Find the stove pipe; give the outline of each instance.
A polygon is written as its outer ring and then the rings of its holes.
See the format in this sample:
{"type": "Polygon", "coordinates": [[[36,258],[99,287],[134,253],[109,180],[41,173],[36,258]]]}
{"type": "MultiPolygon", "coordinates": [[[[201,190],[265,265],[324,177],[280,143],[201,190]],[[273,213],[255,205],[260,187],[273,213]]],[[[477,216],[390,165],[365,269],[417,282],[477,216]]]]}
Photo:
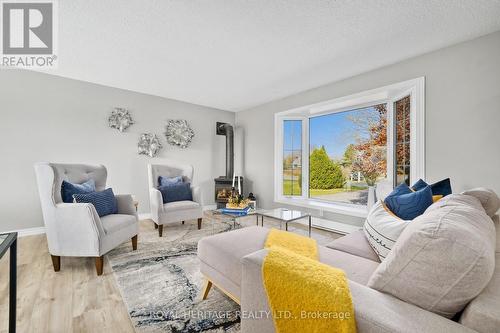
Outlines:
{"type": "Polygon", "coordinates": [[[216,129],[216,135],[226,135],[226,178],[232,179],[234,174],[234,133],[232,125],[227,123],[217,122],[216,129]]]}

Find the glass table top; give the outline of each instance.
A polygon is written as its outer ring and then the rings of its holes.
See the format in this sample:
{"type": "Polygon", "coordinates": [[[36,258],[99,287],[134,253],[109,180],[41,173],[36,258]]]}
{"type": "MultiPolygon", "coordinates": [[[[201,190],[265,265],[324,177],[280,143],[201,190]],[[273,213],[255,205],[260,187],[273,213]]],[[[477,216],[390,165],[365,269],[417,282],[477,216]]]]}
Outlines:
{"type": "Polygon", "coordinates": [[[287,222],[297,220],[303,218],[311,216],[309,213],[296,210],[292,210],[284,208],[279,208],[275,209],[267,210],[259,209],[255,210],[251,210],[245,215],[243,215],[236,213],[223,212],[221,208],[214,211],[214,213],[231,217],[235,218],[248,216],[253,215],[259,215],[280,220],[287,222]]]}
{"type": "Polygon", "coordinates": [[[278,209],[266,210],[258,210],[257,213],[266,217],[268,217],[278,219],[286,222],[308,217],[311,215],[309,213],[296,210],[292,210],[284,208],[276,208],[278,209]]]}
{"type": "Polygon", "coordinates": [[[6,240],[9,235],[10,234],[0,234],[0,244],[4,243],[2,242],[6,240]]]}
{"type": "Polygon", "coordinates": [[[7,233],[5,234],[0,234],[0,258],[4,255],[8,248],[10,247],[17,237],[17,234],[15,233],[7,233]]]}
{"type": "Polygon", "coordinates": [[[238,213],[234,213],[226,212],[222,211],[222,209],[218,209],[214,211],[214,213],[227,216],[238,218],[236,217],[243,217],[255,214],[259,212],[255,210],[249,210],[247,214],[243,215],[238,213]]]}

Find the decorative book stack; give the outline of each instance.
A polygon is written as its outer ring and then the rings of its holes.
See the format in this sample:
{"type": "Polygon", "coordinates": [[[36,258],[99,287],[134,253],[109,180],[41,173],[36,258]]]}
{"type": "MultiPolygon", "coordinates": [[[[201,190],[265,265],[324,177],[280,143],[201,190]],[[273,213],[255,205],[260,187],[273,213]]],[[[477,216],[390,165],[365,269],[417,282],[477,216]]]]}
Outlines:
{"type": "Polygon", "coordinates": [[[251,207],[248,206],[244,208],[222,208],[221,210],[223,213],[236,215],[240,216],[244,216],[247,215],[251,208],[251,207]]]}

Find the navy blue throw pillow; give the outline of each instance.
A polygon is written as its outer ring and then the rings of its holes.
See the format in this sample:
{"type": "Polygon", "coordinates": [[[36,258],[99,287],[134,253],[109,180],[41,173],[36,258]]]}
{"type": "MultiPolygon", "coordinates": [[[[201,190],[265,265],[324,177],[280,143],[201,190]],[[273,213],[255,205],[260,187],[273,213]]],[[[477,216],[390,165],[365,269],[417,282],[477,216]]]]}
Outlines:
{"type": "Polygon", "coordinates": [[[103,191],[81,194],[74,194],[74,198],[77,203],[89,203],[93,204],[97,212],[100,217],[112,214],[118,213],[117,202],[112,189],[109,188],[103,191]]]}
{"type": "Polygon", "coordinates": [[[180,183],[176,184],[167,186],[161,186],[158,188],[162,195],[164,204],[166,203],[180,201],[186,201],[184,200],[193,201],[190,183],[180,183]]]}
{"type": "Polygon", "coordinates": [[[61,196],[64,203],[73,203],[73,194],[82,194],[86,193],[95,192],[95,182],[93,179],[89,179],[89,180],[81,184],[75,184],[68,182],[64,180],[62,181],[61,190],[61,196]]]}
{"type": "Polygon", "coordinates": [[[387,197],[396,196],[398,196],[404,194],[408,194],[413,192],[408,186],[406,183],[402,183],[396,187],[387,197]]]}
{"type": "MultiPolygon", "coordinates": [[[[433,195],[442,195],[443,197],[453,193],[452,192],[450,177],[430,185],[433,195]]],[[[427,186],[428,184],[420,178],[412,187],[413,190],[417,191],[427,186]]]]}
{"type": "Polygon", "coordinates": [[[384,201],[387,206],[393,213],[399,217],[404,220],[412,220],[425,212],[425,211],[433,202],[432,191],[430,186],[427,186],[422,189],[418,191],[408,193],[399,195],[388,195],[384,201]]]}
{"type": "Polygon", "coordinates": [[[160,176],[159,175],[158,180],[159,187],[166,186],[168,186],[178,184],[183,182],[182,176],[170,177],[166,177],[160,176]]]}

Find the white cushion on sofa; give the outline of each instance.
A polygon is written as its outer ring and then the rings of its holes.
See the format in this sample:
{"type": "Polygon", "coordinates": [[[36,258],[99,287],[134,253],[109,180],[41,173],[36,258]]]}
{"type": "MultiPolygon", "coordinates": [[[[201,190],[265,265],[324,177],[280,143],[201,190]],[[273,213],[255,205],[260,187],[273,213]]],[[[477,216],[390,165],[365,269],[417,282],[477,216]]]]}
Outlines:
{"type": "Polygon", "coordinates": [[[403,220],[390,212],[383,202],[379,200],[372,208],[369,213],[365,222],[363,230],[366,237],[370,245],[377,254],[382,262],[385,259],[393,247],[396,241],[405,228],[406,228],[410,221],[403,220]]]}
{"type": "Polygon", "coordinates": [[[485,288],[492,276],[495,266],[495,248],[496,238],[494,224],[481,207],[479,201],[473,197],[457,194],[446,197],[432,205],[424,214],[414,219],[402,233],[392,250],[386,258],[379,266],[370,279],[368,286],[377,290],[391,294],[396,297],[425,309],[450,318],[460,311],[485,288]]]}

